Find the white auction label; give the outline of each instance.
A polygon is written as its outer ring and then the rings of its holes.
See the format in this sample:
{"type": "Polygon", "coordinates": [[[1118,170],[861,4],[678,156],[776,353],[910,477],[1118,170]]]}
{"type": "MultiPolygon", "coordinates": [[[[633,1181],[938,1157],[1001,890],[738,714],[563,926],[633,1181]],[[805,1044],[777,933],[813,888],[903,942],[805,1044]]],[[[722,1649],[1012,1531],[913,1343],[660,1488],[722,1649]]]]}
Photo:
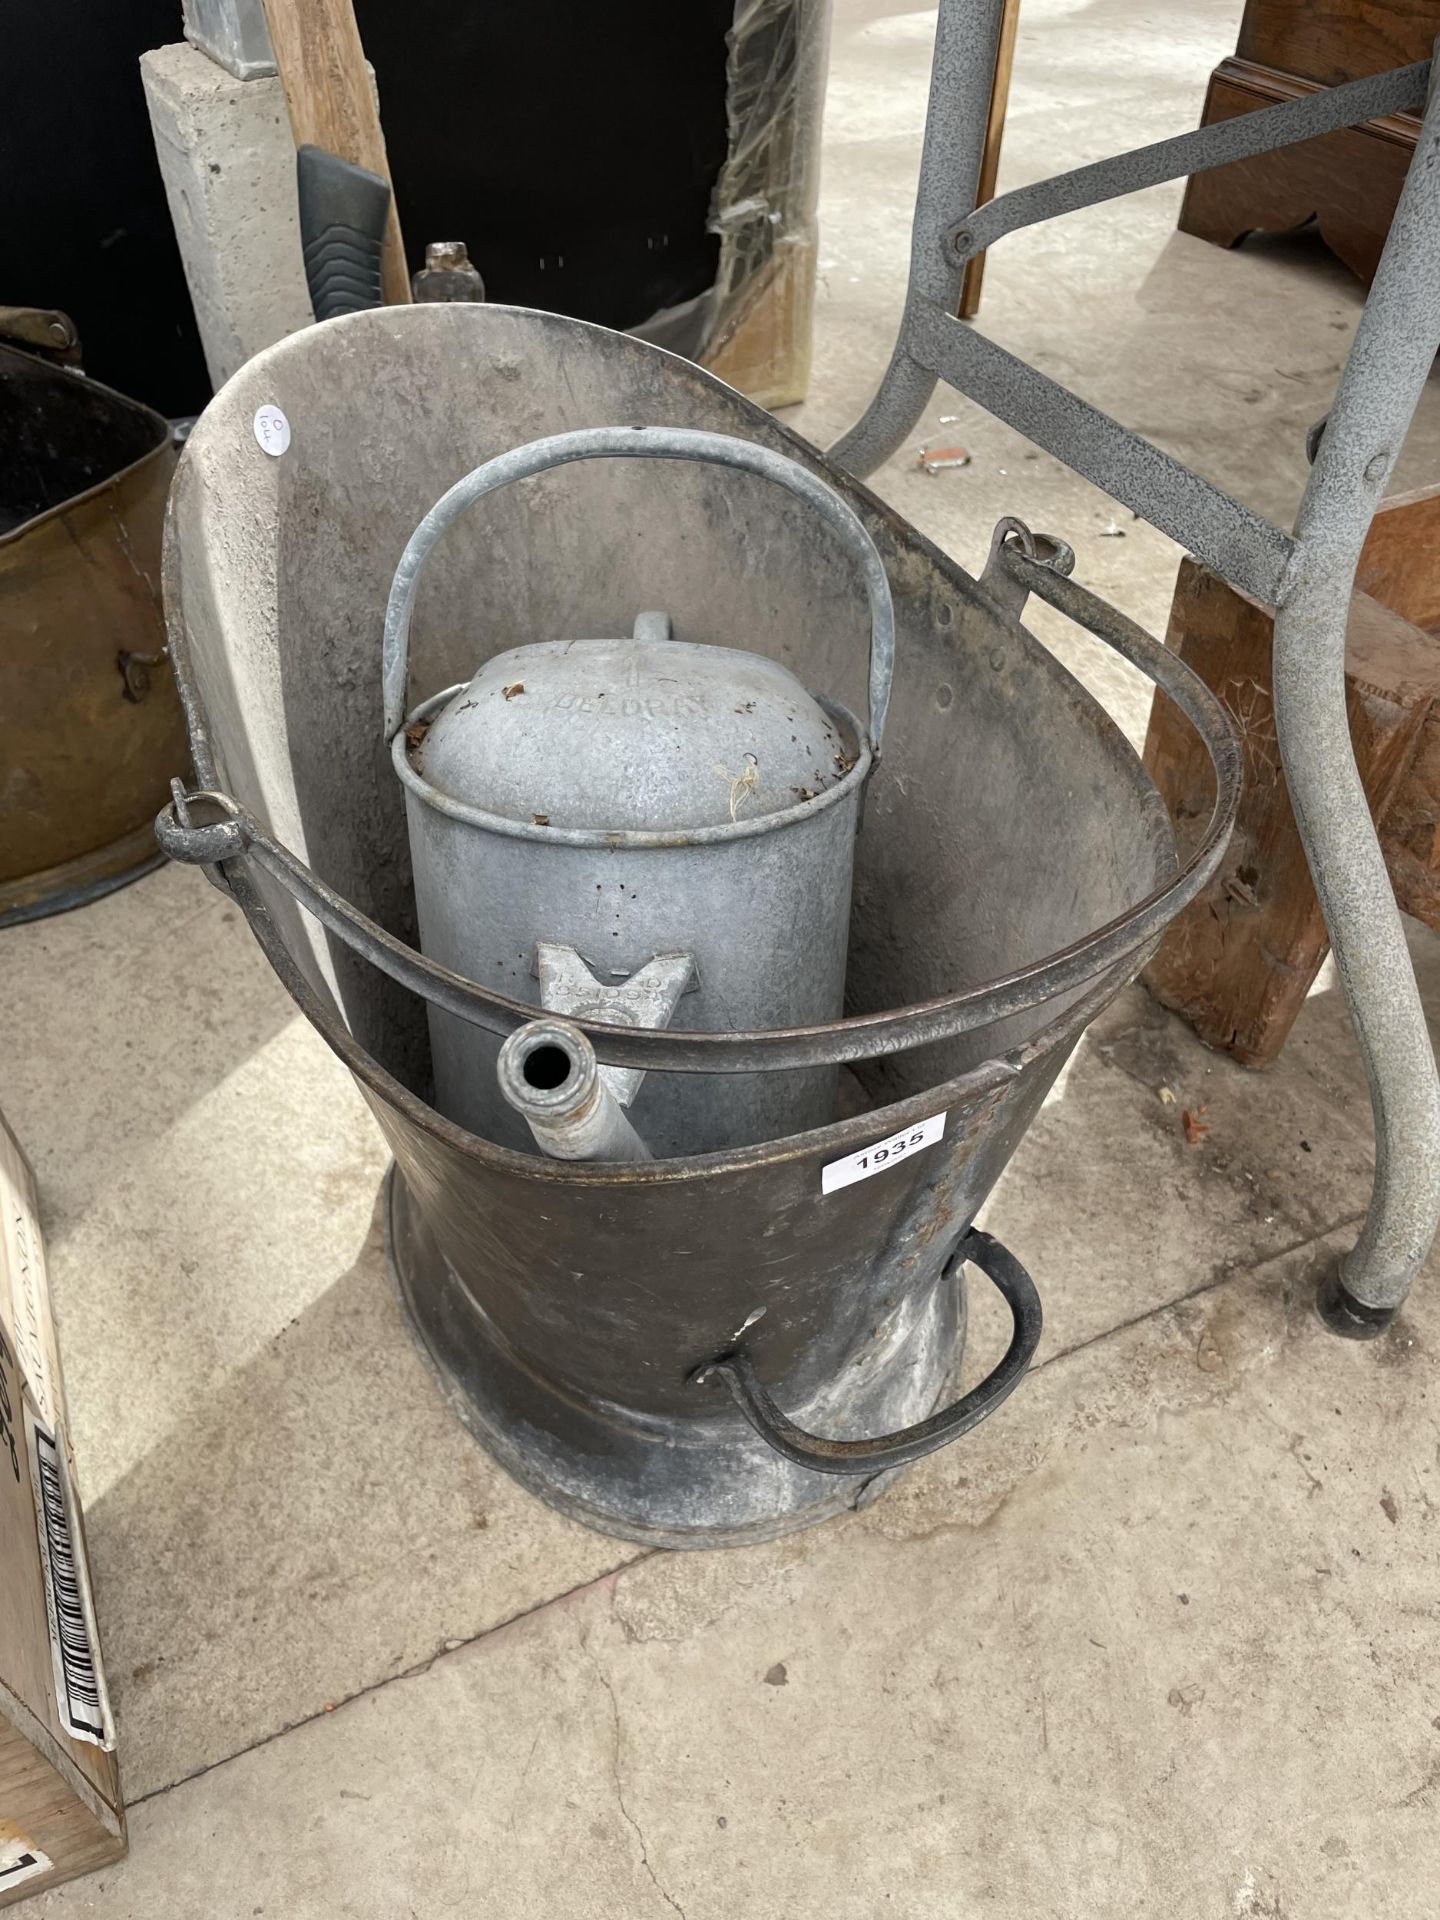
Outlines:
{"type": "Polygon", "coordinates": [[[32,1846],[26,1837],[6,1821],[0,1821],[0,1896],[7,1894],[14,1886],[49,1872],[53,1864],[49,1856],[38,1848],[32,1846]]]}
{"type": "Polygon", "coordinates": [[[253,427],[257,442],[266,453],[276,457],[284,454],[290,445],[291,434],[290,425],[284,412],[272,403],[259,407],[254,416],[253,427]]]}
{"type": "Polygon", "coordinates": [[[947,1114],[942,1112],[846,1157],[825,1165],[822,1170],[822,1194],[828,1194],[879,1173],[939,1140],[943,1134],[947,1114]]]}

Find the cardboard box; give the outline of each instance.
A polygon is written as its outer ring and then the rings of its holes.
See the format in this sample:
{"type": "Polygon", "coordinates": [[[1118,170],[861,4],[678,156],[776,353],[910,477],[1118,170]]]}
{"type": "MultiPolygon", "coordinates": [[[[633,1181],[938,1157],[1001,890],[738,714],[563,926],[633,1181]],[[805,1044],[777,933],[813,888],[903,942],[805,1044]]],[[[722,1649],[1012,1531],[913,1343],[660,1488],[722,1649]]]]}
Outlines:
{"type": "Polygon", "coordinates": [[[0,1115],[0,1908],[119,1858],[126,1848],[123,1806],[84,1544],[82,1517],[74,1490],[64,1397],[31,1169],[0,1115]]]}

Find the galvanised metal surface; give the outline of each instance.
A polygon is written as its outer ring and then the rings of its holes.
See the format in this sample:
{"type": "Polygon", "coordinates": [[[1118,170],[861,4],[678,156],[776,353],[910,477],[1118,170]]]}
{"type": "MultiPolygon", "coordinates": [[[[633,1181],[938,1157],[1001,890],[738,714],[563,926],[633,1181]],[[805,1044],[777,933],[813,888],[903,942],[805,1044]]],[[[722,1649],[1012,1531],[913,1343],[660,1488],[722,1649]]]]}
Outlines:
{"type": "Polygon", "coordinates": [[[870,617],[867,661],[868,745],[877,753],[883,740],[894,670],[895,626],[890,584],[880,557],[861,520],[827,481],[776,450],[725,435],[689,427],[607,426],[544,436],[483,463],[448,489],[415,526],[397,566],[385,609],[383,672],[385,738],[392,738],[403,722],[409,676],[410,636],[422,569],[439,540],[470,506],[517,483],[573,463],[619,459],[663,461],[717,467],[729,472],[745,471],[790,494],[833,533],[847,558],[859,569],[870,617]]]}
{"type": "MultiPolygon", "coordinates": [[[[694,959],[690,953],[660,953],[619,984],[601,984],[573,948],[542,941],[536,943],[535,958],[542,1007],[570,1021],[590,1019],[612,1025],[659,1029],[670,1025],[682,996],[694,983],[694,959]]],[[[622,1106],[630,1105],[644,1077],[639,1069],[604,1066],[598,1071],[622,1106]]]]}
{"type": "Polygon", "coordinates": [[[1361,1239],[1322,1286],[1320,1308],[1337,1332],[1372,1337],[1394,1318],[1440,1226],[1440,1084],[1403,934],[1351,749],[1343,689],[1346,615],[1360,549],[1440,342],[1440,187],[1433,95],[1381,262],[1337,392],[1338,432],[1327,426],[1293,534],[1280,530],[1139,436],[954,318],[965,262],[1020,226],[1420,103],[1429,89],[1433,63],[1419,63],[1246,115],[1027,186],[977,209],[975,195],[1002,0],[940,0],[906,303],[889,368],[869,409],[831,451],[832,460],[867,475],[908,438],[941,377],[1176,539],[1228,581],[1276,607],[1276,715],[1281,751],[1297,819],[1369,1075],[1377,1143],[1376,1183],[1361,1239]]]}
{"type": "MultiPolygon", "coordinates": [[[[540,1005],[536,942],[572,947],[599,980],[628,978],[661,953],[688,952],[694,965],[684,1024],[720,1032],[829,1023],[842,1014],[855,833],[890,694],[895,629],[889,586],[875,546],[852,510],[806,468],[742,439],[689,429],[582,429],[513,451],[464,479],[424,518],[401,559],[387,617],[386,716],[396,773],[404,786],[422,951],[451,971],[540,1005]],[[608,457],[695,461],[757,474],[795,495],[837,532],[870,603],[868,723],[804,687],[784,665],[740,648],[708,646],[643,630],[626,639],[535,640],[489,659],[466,685],[419,704],[401,730],[410,618],[423,560],[465,510],[502,487],[572,461],[608,457]]],[[[649,1076],[628,1117],[656,1155],[705,1152],[786,1136],[823,1123],[835,1108],[834,1068],[782,1074],[649,1076]]],[[[438,1106],[469,1130],[521,1151],[534,1150],[530,1130],[496,1083],[497,1045],[486,1031],[434,1004],[429,1014],[438,1106]]],[[[744,566],[743,537],[732,560],[744,566]]]]}
{"type": "MultiPolygon", "coordinates": [[[[161,823],[176,854],[213,863],[296,1002],[357,1077],[395,1154],[390,1247],[415,1322],[472,1428],[513,1473],[565,1511],[630,1538],[698,1545],[765,1537],[856,1503],[898,1463],[966,1426],[974,1401],[939,1423],[959,1362],[964,1257],[993,1268],[1017,1331],[983,1407],[1010,1389],[1039,1329],[1032,1288],[967,1229],[1088,1019],[1143,964],[1167,918],[1214,867],[1235,801],[1237,749],[1218,706],[1165,651],[1059,574],[1064,552],[1008,525],[979,584],[814,451],[721,384],[643,344],[560,318],[474,305],[369,312],[293,338],[247,364],[194,429],[173,492],[166,603],[201,781],[220,798],[182,800],[161,823]],[[413,525],[446,482],[523,437],[606,419],[727,431],[783,453],[833,485],[876,543],[895,598],[898,667],[887,746],[872,775],[856,851],[845,1019],[791,1032],[643,1032],[578,1020],[602,1062],[656,1073],[739,1073],[850,1061],[836,1115],[800,1133],[736,1150],[627,1164],[550,1161],[467,1133],[432,1106],[424,1010],[399,979],[502,1034],[534,1018],[534,1006],[450,977],[416,954],[403,805],[374,722],[374,645],[389,579],[413,525]],[[1163,807],[1134,753],[1094,701],[1018,621],[1029,590],[1070,607],[1170,685],[1217,753],[1219,802],[1203,857],[1181,870],[1163,807]],[[279,459],[260,450],[251,423],[262,404],[285,411],[292,439],[279,459]],[[725,1391],[730,1377],[761,1390],[742,1413],[725,1391]],[[837,1471],[830,1441],[867,1442],[837,1471]],[[797,1431],[825,1464],[794,1458],[797,1431]]],[[[781,658],[801,682],[858,706],[865,688],[863,607],[834,533],[760,476],[653,460],[568,467],[495,499],[483,542],[437,548],[418,595],[412,637],[417,691],[452,686],[473,668],[479,606],[491,656],[532,636],[622,631],[638,606],[665,606],[679,631],[781,658]]]]}
{"type": "Polygon", "coordinates": [[[275,74],[277,68],[262,0],[182,0],[185,38],[242,81],[275,74]]]}
{"type": "Polygon", "coordinates": [[[653,1158],[649,1146],[636,1131],[596,1061],[593,1048],[581,1032],[560,1018],[544,1016],[515,1031],[499,1049],[495,1078],[506,1101],[524,1118],[540,1148],[552,1158],[585,1161],[639,1161],[653,1158]]]}
{"type": "Polygon", "coordinates": [[[537,848],[565,835],[568,845],[635,834],[654,842],[749,826],[818,799],[853,769],[863,738],[858,721],[843,730],[784,665],[743,649],[696,644],[671,634],[659,641],[643,635],[533,643],[487,660],[468,684],[423,704],[435,717],[407,730],[402,767],[453,817],[487,830],[495,817],[522,828],[537,848]]]}
{"type": "MultiPolygon", "coordinates": [[[[823,1026],[842,1015],[853,860],[864,773],[858,767],[823,800],[737,826],[754,830],[675,836],[670,844],[606,844],[604,837],[542,839],[517,833],[492,816],[489,826],[456,819],[406,788],[420,940],[427,958],[538,1010],[540,997],[534,954],[539,940],[570,946],[595,970],[610,962],[625,975],[660,953],[683,950],[694,958],[694,989],[683,997],[675,1020],[687,1031],[823,1026]]],[[[834,1108],[835,1070],[828,1062],[803,1071],[711,1075],[648,1073],[629,1114],[656,1154],[705,1151],[782,1136],[822,1122],[834,1108]]],[[[432,1004],[429,1017],[438,1106],[461,1124],[523,1152],[535,1150],[527,1128],[501,1097],[495,1080],[496,1036],[446,1007],[432,1004]]]]}
{"type": "MultiPolygon", "coordinates": [[[[1205,744],[1217,777],[1211,816],[1183,864],[1132,906],[1053,953],[978,985],[946,991],[923,1001],[809,1027],[747,1031],[645,1031],[609,1024],[588,1011],[571,1011],[606,1066],[641,1072],[736,1074],[873,1060],[996,1028],[1087,984],[1146,945],[1203,889],[1228,841],[1238,800],[1240,769],[1238,741],[1221,705],[1183,660],[1064,574],[1074,555],[1063,543],[1033,535],[1019,521],[1001,520],[980,585],[989,608],[1017,621],[1032,591],[1139,668],[1183,711],[1205,744]]],[[[503,1036],[533,1016],[533,1005],[468,980],[419,953],[340,896],[272,837],[228,794],[207,790],[186,794],[177,781],[174,801],[156,820],[156,834],[167,855],[184,863],[211,864],[248,858],[351,952],[401,986],[478,1027],[503,1036]],[[221,816],[209,825],[191,819],[198,808],[221,816]]],[[[1023,896],[1012,904],[1017,919],[1024,910],[1023,896]]]]}

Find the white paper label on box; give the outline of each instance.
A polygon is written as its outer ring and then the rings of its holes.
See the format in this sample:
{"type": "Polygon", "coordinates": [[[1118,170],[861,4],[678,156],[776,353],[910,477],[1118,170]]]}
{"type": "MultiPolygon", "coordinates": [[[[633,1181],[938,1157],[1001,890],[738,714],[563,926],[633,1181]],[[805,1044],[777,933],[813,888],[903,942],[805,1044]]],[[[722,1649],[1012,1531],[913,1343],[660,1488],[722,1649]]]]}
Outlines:
{"type": "Polygon", "coordinates": [[[828,1194],[882,1172],[942,1138],[947,1114],[942,1112],[846,1157],[827,1164],[822,1168],[822,1194],[828,1194]]]}
{"type": "Polygon", "coordinates": [[[39,1849],[32,1846],[24,1836],[12,1830],[10,1837],[0,1833],[0,1896],[7,1894],[14,1886],[51,1871],[52,1860],[39,1849]]]}
{"type": "Polygon", "coordinates": [[[30,1211],[19,1192],[10,1194],[5,1225],[12,1290],[13,1331],[24,1384],[44,1422],[53,1423],[58,1413],[59,1385],[53,1378],[41,1329],[50,1325],[51,1314],[43,1248],[30,1211]]]}
{"type": "Polygon", "coordinates": [[[253,429],[257,442],[264,451],[274,457],[282,456],[289,447],[291,436],[290,425],[286,416],[280,408],[272,404],[259,407],[254,416],[253,429]]]}
{"type": "Polygon", "coordinates": [[[98,1638],[82,1536],[74,1523],[75,1506],[63,1436],[43,1425],[27,1404],[25,1419],[57,1702],[62,1726],[71,1737],[111,1751],[115,1743],[114,1726],[98,1654],[98,1638]]]}

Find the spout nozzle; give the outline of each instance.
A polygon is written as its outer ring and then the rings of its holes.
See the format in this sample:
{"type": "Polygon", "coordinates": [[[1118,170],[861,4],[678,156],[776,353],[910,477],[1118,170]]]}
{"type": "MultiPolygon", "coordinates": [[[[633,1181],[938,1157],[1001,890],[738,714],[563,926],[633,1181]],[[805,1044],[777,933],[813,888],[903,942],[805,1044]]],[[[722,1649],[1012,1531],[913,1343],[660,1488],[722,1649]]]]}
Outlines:
{"type": "Polygon", "coordinates": [[[558,1159],[586,1161],[646,1161],[652,1156],[601,1075],[592,1045],[579,1028],[559,1018],[543,1017],[516,1030],[502,1045],[497,1064],[497,1078],[503,1097],[525,1119],[543,1153],[558,1159]]]}

